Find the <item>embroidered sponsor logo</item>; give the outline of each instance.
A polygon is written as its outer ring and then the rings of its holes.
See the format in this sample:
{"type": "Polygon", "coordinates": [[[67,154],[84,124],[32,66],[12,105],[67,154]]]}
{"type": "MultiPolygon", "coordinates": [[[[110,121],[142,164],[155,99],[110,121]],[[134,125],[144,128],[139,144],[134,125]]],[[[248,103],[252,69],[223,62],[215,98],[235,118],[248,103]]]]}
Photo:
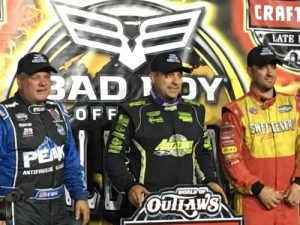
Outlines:
{"type": "Polygon", "coordinates": [[[21,113],[16,113],[15,116],[18,122],[19,121],[22,122],[20,121],[24,121],[28,120],[28,115],[26,113],[20,112],[21,113]]]}
{"type": "Polygon", "coordinates": [[[56,123],[55,125],[57,126],[57,132],[61,135],[63,136],[67,134],[66,133],[64,127],[61,125],[56,123]]]}
{"type": "Polygon", "coordinates": [[[153,111],[151,112],[147,112],[146,114],[148,122],[148,123],[152,124],[157,123],[163,123],[164,121],[162,117],[160,116],[161,112],[159,111],[153,111]]]}
{"type": "Polygon", "coordinates": [[[41,169],[28,170],[24,170],[22,174],[25,175],[32,175],[41,174],[53,172],[53,167],[50,167],[41,169]]]}
{"type": "Polygon", "coordinates": [[[32,63],[36,64],[43,63],[47,63],[47,61],[43,55],[38,53],[36,54],[34,54],[34,56],[32,60],[32,63]]]}
{"type": "Polygon", "coordinates": [[[172,135],[169,139],[163,139],[155,149],[154,155],[155,154],[160,156],[164,156],[171,155],[177,157],[181,157],[185,155],[190,154],[192,153],[193,145],[194,141],[190,140],[186,140],[188,139],[184,136],[179,134],[174,134],[176,135],[172,135]]]}
{"type": "Polygon", "coordinates": [[[145,104],[145,101],[143,100],[136,100],[138,101],[133,101],[129,103],[130,108],[131,107],[143,105],[145,104]]]}
{"type": "Polygon", "coordinates": [[[148,117],[148,123],[152,124],[157,123],[163,123],[164,121],[162,117],[148,117]]]}
{"type": "Polygon", "coordinates": [[[223,147],[222,149],[222,153],[225,154],[230,154],[238,152],[237,151],[237,150],[236,146],[226,146],[228,147],[223,147]]]}
{"type": "Polygon", "coordinates": [[[1,109],[0,112],[0,116],[3,117],[6,115],[5,112],[4,113],[1,109]]]}
{"type": "Polygon", "coordinates": [[[192,114],[188,112],[178,112],[179,118],[181,120],[184,122],[193,122],[192,114]]]}
{"type": "Polygon", "coordinates": [[[20,128],[27,127],[32,127],[32,123],[19,123],[18,125],[20,128]]]}
{"type": "Polygon", "coordinates": [[[48,111],[50,114],[54,121],[53,120],[54,123],[58,122],[62,122],[61,117],[60,119],[60,114],[56,108],[52,109],[48,109],[48,111]]]}
{"type": "Polygon", "coordinates": [[[258,110],[254,107],[250,107],[248,111],[250,112],[248,113],[254,114],[258,114],[258,110]]]}
{"type": "Polygon", "coordinates": [[[129,119],[126,115],[122,114],[120,114],[117,120],[117,122],[116,127],[114,131],[112,131],[112,135],[113,137],[111,143],[109,144],[108,151],[109,152],[119,153],[120,152],[122,148],[122,144],[125,138],[125,134],[124,134],[129,123],[129,119]]]}
{"type": "Polygon", "coordinates": [[[13,108],[17,106],[18,105],[20,104],[16,102],[12,102],[14,103],[8,104],[3,105],[7,108],[13,108]]]}
{"type": "Polygon", "coordinates": [[[278,121],[269,123],[254,123],[250,124],[250,130],[251,134],[271,133],[278,133],[283,132],[290,131],[295,129],[295,121],[291,120],[286,120],[282,121],[278,121]]]}
{"type": "Polygon", "coordinates": [[[54,141],[48,137],[45,137],[44,141],[40,144],[38,148],[33,151],[31,151],[23,152],[23,156],[24,168],[29,168],[31,167],[31,163],[35,163],[36,167],[36,163],[41,164],[42,164],[55,161],[62,161],[62,163],[65,156],[64,149],[64,145],[59,145],[61,146],[56,145],[54,141]]]}
{"type": "Polygon", "coordinates": [[[32,137],[33,135],[33,128],[24,128],[23,133],[23,137],[32,137]]]}
{"type": "Polygon", "coordinates": [[[38,114],[46,110],[45,107],[45,105],[32,105],[28,107],[28,109],[31,114],[38,114]]]}
{"type": "Polygon", "coordinates": [[[30,168],[31,166],[31,162],[36,161],[40,164],[51,162],[55,160],[56,160],[60,161],[64,159],[64,153],[63,148],[64,150],[64,145],[60,145],[62,146],[54,146],[51,148],[45,146],[42,148],[39,147],[38,149],[34,151],[24,152],[23,153],[24,168],[30,168]]]}
{"type": "Polygon", "coordinates": [[[292,105],[283,105],[278,107],[278,112],[283,113],[291,111],[293,109],[292,105]]]}

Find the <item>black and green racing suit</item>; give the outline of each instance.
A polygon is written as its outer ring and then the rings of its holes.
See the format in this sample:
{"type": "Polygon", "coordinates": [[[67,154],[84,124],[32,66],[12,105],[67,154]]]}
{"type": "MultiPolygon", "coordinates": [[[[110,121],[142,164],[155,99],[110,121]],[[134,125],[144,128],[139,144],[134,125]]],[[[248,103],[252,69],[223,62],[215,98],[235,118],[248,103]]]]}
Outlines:
{"type": "Polygon", "coordinates": [[[205,110],[204,106],[192,101],[185,100],[180,97],[172,102],[166,102],[161,99],[151,90],[151,95],[138,100],[132,101],[119,107],[118,114],[112,126],[110,134],[108,138],[107,145],[106,167],[108,175],[114,187],[120,192],[127,193],[131,187],[137,184],[143,185],[150,191],[157,191],[168,187],[172,187],[179,184],[195,184],[200,182],[205,183],[216,180],[214,175],[215,167],[210,139],[204,122],[205,110]]]}

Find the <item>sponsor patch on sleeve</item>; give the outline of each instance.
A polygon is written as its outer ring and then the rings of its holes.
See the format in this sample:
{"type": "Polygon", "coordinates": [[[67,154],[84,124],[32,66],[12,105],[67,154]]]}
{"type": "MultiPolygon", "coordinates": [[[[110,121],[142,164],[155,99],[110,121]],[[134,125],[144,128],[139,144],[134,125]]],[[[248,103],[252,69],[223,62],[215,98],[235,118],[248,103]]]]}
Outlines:
{"type": "Polygon", "coordinates": [[[225,154],[230,154],[238,152],[237,151],[237,147],[235,146],[225,146],[227,147],[222,147],[222,153],[225,154]]]}
{"type": "Polygon", "coordinates": [[[0,115],[1,117],[5,117],[6,113],[5,115],[5,111],[4,113],[1,109],[0,111],[0,115]]]}

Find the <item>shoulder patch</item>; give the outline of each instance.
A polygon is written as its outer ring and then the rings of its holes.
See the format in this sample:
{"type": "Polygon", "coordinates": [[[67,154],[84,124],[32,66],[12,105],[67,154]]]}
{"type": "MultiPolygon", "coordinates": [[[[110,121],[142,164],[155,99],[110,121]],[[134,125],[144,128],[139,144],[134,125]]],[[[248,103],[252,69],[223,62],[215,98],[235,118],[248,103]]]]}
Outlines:
{"type": "Polygon", "coordinates": [[[19,103],[15,101],[12,101],[14,102],[4,104],[5,107],[8,108],[14,108],[19,105],[19,103]]]}
{"type": "Polygon", "coordinates": [[[194,105],[200,106],[200,104],[194,100],[192,100],[184,99],[184,102],[187,103],[194,105]]]}
{"type": "Polygon", "coordinates": [[[3,119],[6,115],[4,111],[3,112],[1,108],[0,110],[0,115],[3,119]]]}
{"type": "Polygon", "coordinates": [[[56,103],[56,101],[47,99],[46,102],[46,104],[55,105],[56,103]]]}
{"type": "Polygon", "coordinates": [[[4,107],[2,106],[4,105],[0,105],[0,115],[2,118],[6,118],[4,117],[8,116],[8,114],[4,107]]]}
{"type": "Polygon", "coordinates": [[[146,102],[143,98],[142,100],[138,100],[129,102],[128,105],[129,107],[133,107],[145,105],[146,102]]]}

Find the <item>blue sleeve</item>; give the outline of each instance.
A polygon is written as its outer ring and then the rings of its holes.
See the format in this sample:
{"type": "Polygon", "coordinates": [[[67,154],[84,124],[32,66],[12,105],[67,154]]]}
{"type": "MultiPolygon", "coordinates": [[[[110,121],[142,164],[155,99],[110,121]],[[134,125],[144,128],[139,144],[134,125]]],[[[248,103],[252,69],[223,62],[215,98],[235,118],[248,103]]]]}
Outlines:
{"type": "Polygon", "coordinates": [[[0,108],[0,186],[13,186],[14,184],[15,175],[16,171],[16,152],[14,146],[14,136],[9,117],[8,113],[3,105],[1,103],[0,108]]]}
{"type": "MultiPolygon", "coordinates": [[[[4,164],[3,162],[5,153],[4,142],[5,138],[4,137],[5,133],[4,132],[4,123],[1,115],[0,117],[0,179],[3,176],[3,171],[5,171],[5,168],[3,168],[4,164]]],[[[3,182],[0,182],[0,186],[2,185],[1,183],[3,182]]],[[[3,178],[1,179],[2,181],[3,179],[3,178]]]]}
{"type": "Polygon", "coordinates": [[[64,182],[66,187],[70,194],[72,199],[77,200],[84,200],[88,199],[89,193],[87,189],[87,186],[84,178],[85,176],[83,168],[80,163],[77,146],[76,145],[69,120],[69,118],[66,112],[63,107],[59,104],[60,109],[63,113],[63,115],[67,129],[67,139],[65,148],[64,171],[64,182]]]}
{"type": "Polygon", "coordinates": [[[1,104],[0,106],[0,165],[2,165],[3,155],[4,157],[5,151],[5,147],[4,149],[5,143],[5,126],[4,117],[8,116],[7,115],[7,114],[3,106],[1,104]]]}

